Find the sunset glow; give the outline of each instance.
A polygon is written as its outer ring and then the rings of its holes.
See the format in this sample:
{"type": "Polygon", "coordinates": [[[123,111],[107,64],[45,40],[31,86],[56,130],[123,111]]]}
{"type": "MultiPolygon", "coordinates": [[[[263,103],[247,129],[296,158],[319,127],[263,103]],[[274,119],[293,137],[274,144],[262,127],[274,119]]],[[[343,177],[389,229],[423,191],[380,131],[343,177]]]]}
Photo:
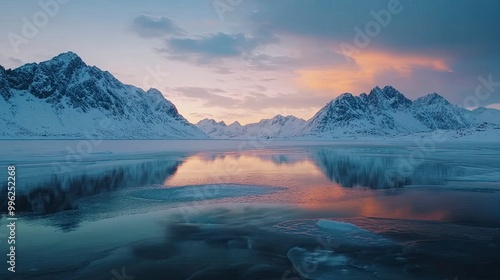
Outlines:
{"type": "MultiPolygon", "coordinates": [[[[492,75],[496,81],[500,75],[497,65],[499,64],[497,27],[500,23],[497,12],[500,1],[483,1],[474,5],[473,1],[459,0],[460,4],[451,5],[446,1],[438,1],[432,4],[421,1],[398,1],[398,12],[383,20],[378,17],[387,9],[389,1],[381,0],[338,1],[334,0],[318,1],[234,1],[223,10],[214,1],[196,0],[148,1],[120,0],[120,9],[112,0],[95,5],[89,2],[69,2],[58,7],[61,11],[35,32],[36,36],[24,39],[23,32],[30,31],[23,19],[32,20],[34,15],[44,9],[35,1],[27,1],[20,4],[5,3],[0,31],[5,40],[0,41],[0,65],[6,68],[14,68],[27,63],[47,60],[63,52],[74,51],[88,64],[110,72],[121,81],[147,90],[151,87],[159,89],[165,97],[174,103],[181,114],[194,124],[205,117],[228,123],[236,121],[245,124],[280,114],[309,119],[328,102],[346,91],[356,95],[378,86],[392,85],[412,100],[435,91],[454,104],[461,104],[476,88],[479,76],[492,75]],[[353,45],[357,50],[346,57],[340,50],[343,43],[353,45]],[[367,31],[367,25],[378,32],[367,31]],[[462,9],[467,10],[467,16],[463,16],[462,9]]],[[[500,95],[496,94],[485,100],[481,100],[479,106],[490,106],[500,103],[500,95]]]]}
{"type": "Polygon", "coordinates": [[[333,92],[349,92],[357,94],[362,92],[370,87],[370,85],[383,83],[389,75],[392,78],[411,79],[415,69],[442,72],[453,72],[445,59],[415,55],[408,55],[378,51],[374,52],[366,51],[352,56],[353,63],[318,69],[310,69],[298,70],[300,83],[305,87],[326,92],[325,94],[329,95],[333,92]]]}

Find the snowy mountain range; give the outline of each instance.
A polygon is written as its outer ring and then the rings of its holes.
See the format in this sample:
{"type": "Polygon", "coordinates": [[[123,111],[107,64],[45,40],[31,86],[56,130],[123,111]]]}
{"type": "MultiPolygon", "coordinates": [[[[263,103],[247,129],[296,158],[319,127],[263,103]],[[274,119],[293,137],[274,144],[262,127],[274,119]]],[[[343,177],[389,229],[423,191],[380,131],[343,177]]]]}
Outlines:
{"type": "Polygon", "coordinates": [[[479,108],[472,111],[453,105],[437,93],[433,93],[413,101],[409,100],[400,92],[391,86],[387,86],[382,89],[376,86],[369,94],[363,93],[357,97],[349,93],[345,93],[329,102],[308,121],[291,116],[279,116],[243,126],[237,123],[228,126],[223,122],[205,119],[196,124],[199,128],[212,138],[225,138],[248,139],[256,138],[295,139],[327,139],[373,137],[396,137],[442,130],[454,133],[459,137],[489,130],[495,130],[500,137],[500,111],[495,109],[479,108]]]}
{"type": "Polygon", "coordinates": [[[236,122],[230,125],[226,125],[223,121],[219,122],[211,119],[203,119],[195,125],[212,138],[219,139],[244,138],[253,139],[266,138],[264,139],[275,138],[288,138],[300,135],[307,122],[305,120],[292,116],[286,116],[278,115],[271,119],[264,119],[257,123],[250,124],[243,126],[238,122],[236,122]]]}
{"type": "Polygon", "coordinates": [[[443,130],[456,137],[466,137],[472,135],[484,135],[494,138],[500,136],[500,110],[481,108],[470,111],[452,104],[436,93],[411,101],[393,87],[375,88],[368,94],[362,93],[358,97],[346,92],[329,102],[308,121],[292,116],[278,116],[245,126],[237,122],[231,124],[205,119],[193,125],[180,115],[175,106],[156,89],[143,90],[134,86],[123,84],[107,71],[85,64],[79,56],[72,52],[66,52],[42,63],[30,63],[15,69],[5,69],[0,65],[0,113],[0,139],[61,138],[147,139],[344,139],[403,137],[443,130]]]}
{"type": "Polygon", "coordinates": [[[94,138],[117,139],[166,139],[207,138],[206,135],[180,115],[175,106],[156,89],[143,90],[133,86],[123,84],[107,71],[103,71],[96,67],[85,64],[79,56],[71,52],[66,52],[44,62],[27,64],[13,70],[0,67],[0,138],[8,139],[31,138],[94,138]]]}

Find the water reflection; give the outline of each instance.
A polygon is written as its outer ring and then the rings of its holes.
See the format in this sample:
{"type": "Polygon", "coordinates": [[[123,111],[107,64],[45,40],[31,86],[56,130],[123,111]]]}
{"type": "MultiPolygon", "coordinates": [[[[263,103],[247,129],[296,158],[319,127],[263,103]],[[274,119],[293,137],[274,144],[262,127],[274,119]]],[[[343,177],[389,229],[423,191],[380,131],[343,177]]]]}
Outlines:
{"type": "Polygon", "coordinates": [[[345,151],[340,151],[333,149],[320,149],[313,153],[312,158],[314,162],[324,173],[330,180],[348,188],[357,187],[363,187],[374,189],[398,188],[408,185],[432,185],[443,184],[451,177],[460,174],[460,169],[441,162],[422,161],[416,164],[412,164],[407,160],[408,156],[402,151],[396,153],[392,150],[387,150],[382,153],[378,153],[374,155],[367,154],[360,151],[353,150],[349,153],[345,151]]]}
{"type": "Polygon", "coordinates": [[[113,277],[109,272],[126,266],[127,272],[138,279],[154,279],[167,275],[172,279],[299,279],[303,276],[293,272],[295,267],[318,259],[316,270],[307,279],[364,279],[372,277],[383,279],[453,279],[457,275],[472,279],[494,279],[499,274],[498,263],[500,212],[498,182],[471,180],[495,178],[499,165],[467,161],[465,155],[459,164],[438,154],[413,166],[412,172],[398,173],[399,188],[393,188],[384,181],[387,170],[397,171],[409,153],[401,148],[332,148],[318,147],[208,153],[193,153],[182,156],[123,162],[110,160],[98,167],[65,175],[55,175],[49,180],[33,179],[18,197],[25,211],[52,213],[44,216],[30,215],[23,217],[23,230],[18,232],[24,243],[19,249],[24,261],[20,269],[22,279],[100,279],[113,277]],[[350,242],[357,239],[341,233],[346,229],[324,219],[348,223],[372,233],[358,236],[371,240],[390,239],[391,243],[382,247],[350,242]],[[186,191],[198,185],[215,187],[201,204],[188,204],[199,198],[196,192],[186,191]],[[268,190],[270,186],[281,187],[279,192],[248,192],[256,186],[268,190]],[[193,207],[189,219],[178,209],[182,206],[193,207]],[[462,188],[457,188],[457,178],[466,178],[462,188]],[[223,195],[229,192],[239,195],[223,195]]]}
{"type": "MultiPolygon", "coordinates": [[[[118,164],[113,166],[87,170],[80,172],[57,174],[52,175],[49,179],[28,178],[22,181],[27,182],[23,188],[18,187],[18,192],[16,198],[16,208],[17,212],[49,213],[53,213],[76,208],[75,202],[81,198],[125,188],[156,184],[161,184],[167,178],[176,172],[182,162],[176,158],[163,158],[165,159],[129,164],[118,164]]],[[[6,187],[2,187],[2,191],[0,195],[2,199],[2,210],[6,209],[7,198],[6,187]]]]}
{"type": "MultiPolygon", "coordinates": [[[[158,184],[170,187],[210,184],[224,184],[263,185],[289,188],[295,190],[279,197],[268,196],[261,201],[273,203],[296,203],[313,205],[334,200],[345,195],[346,189],[355,188],[378,189],[399,188],[409,185],[444,185],[450,177],[463,175],[463,170],[444,162],[434,161],[423,161],[417,165],[412,166],[412,172],[401,172],[401,159],[406,157],[404,150],[378,148],[377,150],[318,148],[309,150],[289,148],[285,149],[208,153],[199,153],[177,157],[170,157],[127,164],[110,161],[100,167],[80,172],[53,175],[48,179],[43,180],[31,179],[29,187],[25,186],[26,191],[18,193],[16,210],[20,212],[53,213],[76,208],[76,201],[81,198],[131,187],[158,184]]],[[[6,209],[6,187],[1,187],[2,209],[6,209]]]]}

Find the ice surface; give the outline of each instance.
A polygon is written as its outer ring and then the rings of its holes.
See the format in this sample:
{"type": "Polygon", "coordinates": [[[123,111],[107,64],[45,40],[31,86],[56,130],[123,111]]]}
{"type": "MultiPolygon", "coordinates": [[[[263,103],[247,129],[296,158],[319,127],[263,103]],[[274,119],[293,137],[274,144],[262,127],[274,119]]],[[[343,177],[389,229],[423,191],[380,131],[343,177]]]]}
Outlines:
{"type": "Polygon", "coordinates": [[[206,185],[196,185],[177,187],[157,188],[138,191],[132,194],[135,197],[146,199],[159,200],[169,202],[184,202],[216,199],[232,197],[247,196],[259,195],[272,193],[283,190],[286,188],[264,186],[229,184],[208,184],[206,185]]]}
{"type": "Polygon", "coordinates": [[[349,260],[345,255],[335,254],[331,251],[325,250],[316,250],[312,252],[302,248],[295,247],[289,250],[287,256],[298,273],[305,279],[331,279],[337,274],[344,274],[348,273],[347,267],[349,260]]]}
{"type": "Polygon", "coordinates": [[[333,232],[340,232],[344,233],[353,232],[367,233],[369,232],[352,224],[348,223],[330,220],[320,220],[315,224],[320,227],[324,229],[326,229],[333,232]]]}
{"type": "Polygon", "coordinates": [[[352,246],[356,247],[361,246],[389,246],[396,245],[392,241],[380,235],[362,228],[350,223],[331,220],[296,220],[283,222],[275,225],[275,229],[282,232],[292,234],[303,234],[327,240],[335,247],[340,246],[352,246]]]}

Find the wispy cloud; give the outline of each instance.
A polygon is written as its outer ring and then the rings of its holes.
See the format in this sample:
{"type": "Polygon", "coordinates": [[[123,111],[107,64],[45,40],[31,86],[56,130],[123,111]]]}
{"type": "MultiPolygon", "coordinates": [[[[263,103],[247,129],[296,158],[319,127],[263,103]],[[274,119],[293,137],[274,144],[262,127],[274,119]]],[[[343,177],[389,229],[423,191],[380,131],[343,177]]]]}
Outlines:
{"type": "Polygon", "coordinates": [[[180,87],[176,88],[170,89],[175,95],[193,99],[202,102],[203,106],[212,107],[221,107],[225,108],[236,107],[241,101],[240,99],[229,97],[222,94],[228,94],[223,90],[215,88],[189,87],[180,87]]]}
{"type": "Polygon", "coordinates": [[[132,25],[132,30],[137,34],[142,37],[149,38],[159,37],[163,37],[167,35],[179,35],[185,33],[174,21],[169,18],[162,16],[141,15],[134,18],[132,25]]]}
{"type": "Polygon", "coordinates": [[[172,59],[192,61],[194,56],[194,61],[198,64],[205,64],[215,62],[223,58],[230,58],[241,57],[246,54],[248,54],[260,47],[269,44],[275,43],[280,40],[269,32],[263,31],[252,34],[237,33],[233,34],[220,32],[211,34],[207,34],[199,36],[170,38],[166,40],[166,44],[165,48],[160,49],[160,52],[170,53],[172,59]]]}
{"type": "Polygon", "coordinates": [[[485,107],[488,108],[496,109],[500,110],[500,103],[493,103],[495,104],[490,104],[485,107]]]}

